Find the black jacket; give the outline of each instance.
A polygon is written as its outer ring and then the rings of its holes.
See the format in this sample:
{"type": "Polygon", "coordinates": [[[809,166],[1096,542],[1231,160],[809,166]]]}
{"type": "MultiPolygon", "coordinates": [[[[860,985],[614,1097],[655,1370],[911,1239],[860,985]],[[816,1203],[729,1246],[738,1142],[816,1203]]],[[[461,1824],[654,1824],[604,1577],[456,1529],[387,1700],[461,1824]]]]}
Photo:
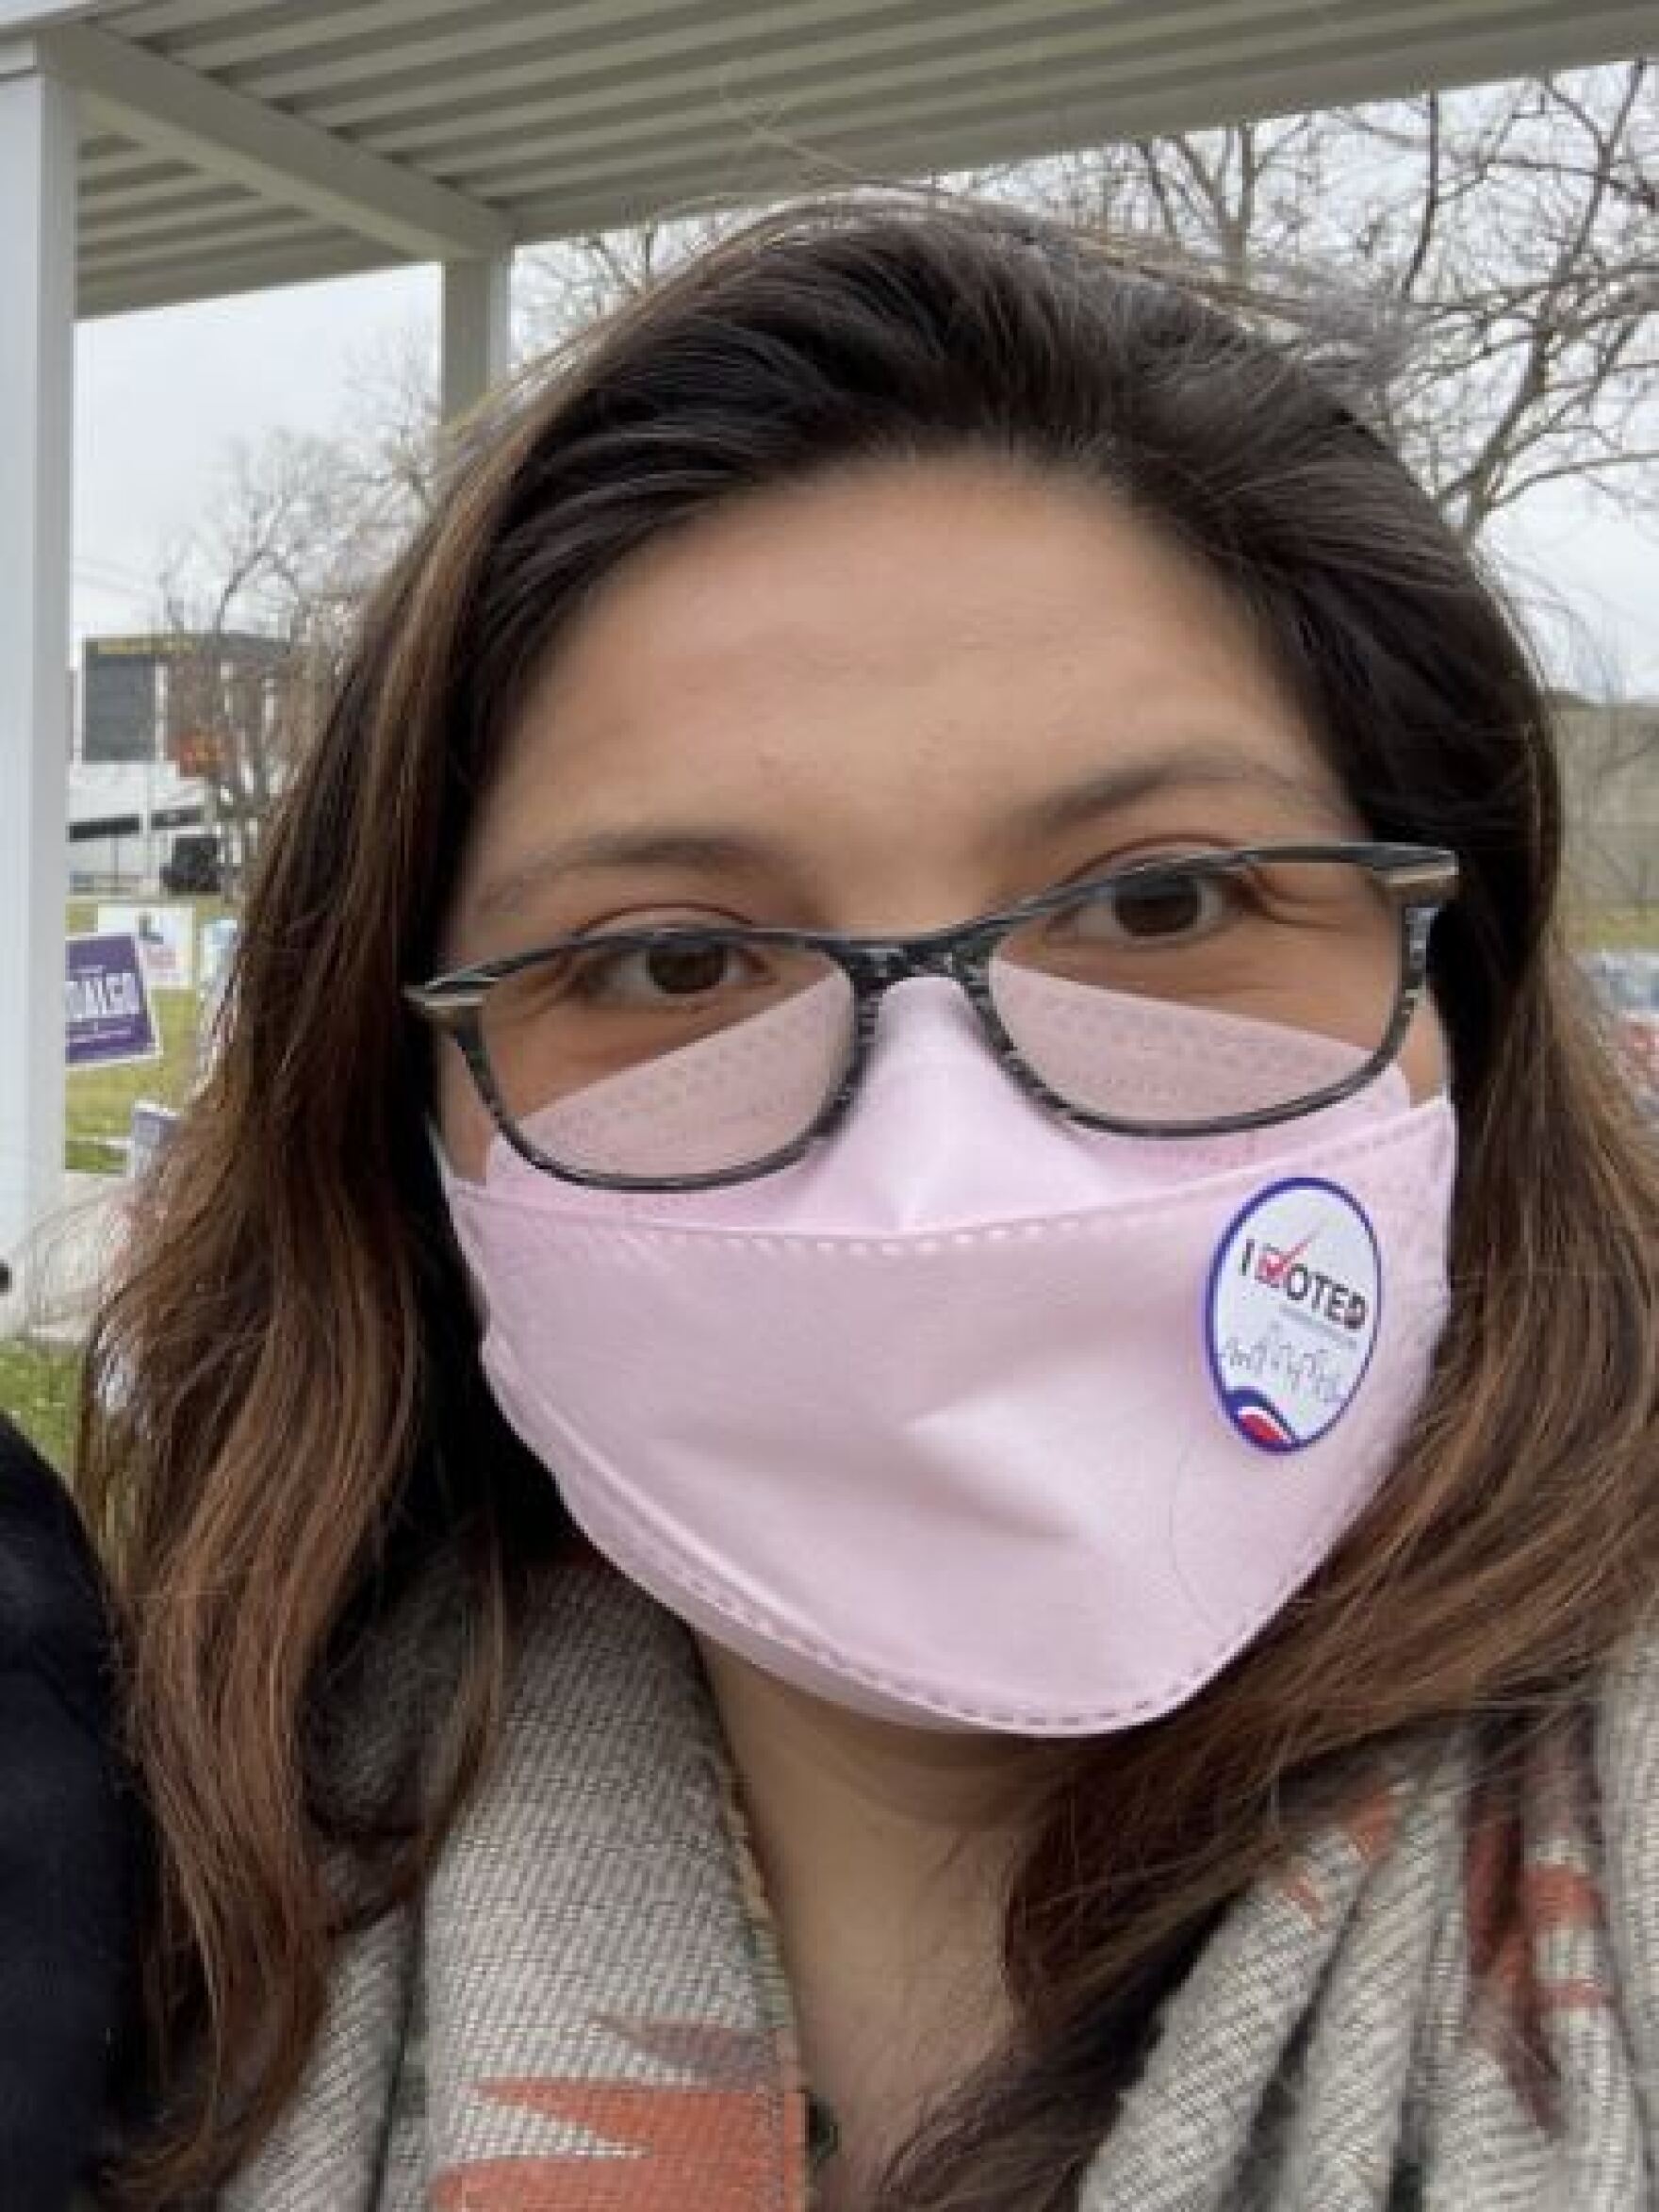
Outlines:
{"type": "Polygon", "coordinates": [[[131,1808],[111,1742],[111,1646],[97,1571],[73,1506],[57,1477],[12,1426],[0,1415],[0,2203],[8,2212],[64,2212],[97,2144],[128,1989],[127,1952],[136,1865],[131,1808]]]}

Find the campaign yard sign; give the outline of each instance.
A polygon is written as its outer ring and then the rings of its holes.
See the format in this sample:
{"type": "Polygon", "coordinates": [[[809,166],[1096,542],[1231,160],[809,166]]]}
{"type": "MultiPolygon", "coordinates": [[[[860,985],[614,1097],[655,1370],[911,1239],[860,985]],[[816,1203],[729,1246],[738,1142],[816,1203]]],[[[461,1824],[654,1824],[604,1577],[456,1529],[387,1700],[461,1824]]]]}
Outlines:
{"type": "Polygon", "coordinates": [[[158,1163],[181,1118],[176,1111],[153,1101],[140,1100],[133,1105],[130,1115],[126,1172],[129,1180],[140,1180],[158,1163]]]}
{"type": "Polygon", "coordinates": [[[191,988],[195,981],[195,916],[191,906],[117,904],[100,903],[95,911],[98,934],[132,934],[137,938],[148,981],[154,988],[191,988]]]}
{"type": "Polygon", "coordinates": [[[72,1069],[155,1060],[162,1055],[139,942],[131,933],[103,933],[69,937],[66,944],[66,1065],[72,1069]]]}

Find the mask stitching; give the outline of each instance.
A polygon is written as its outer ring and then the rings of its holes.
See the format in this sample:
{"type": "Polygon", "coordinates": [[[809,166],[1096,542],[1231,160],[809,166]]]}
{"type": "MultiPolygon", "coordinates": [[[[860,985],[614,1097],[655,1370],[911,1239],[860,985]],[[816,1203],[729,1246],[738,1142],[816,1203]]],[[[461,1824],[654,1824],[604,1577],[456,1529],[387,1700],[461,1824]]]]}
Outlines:
{"type": "Polygon", "coordinates": [[[716,1224],[648,1218],[651,1202],[681,1197],[692,1202],[718,1197],[716,1193],[614,1193],[616,1198],[644,1200],[641,1213],[629,1212],[607,1218],[560,1209],[561,1193],[543,1188],[554,1180],[515,1160],[513,1181],[478,1184],[449,1175],[452,1202],[468,1208],[517,1209],[526,1199],[533,1200],[532,1211],[564,1234],[613,1235],[619,1230],[664,1243],[714,1240],[740,1243],[750,1249],[784,1249],[790,1246],[873,1254],[917,1251],[920,1235],[933,1240],[938,1249],[955,1249],[988,1241],[1085,1232],[1107,1219],[1128,1224],[1176,1200],[1223,1200],[1220,1186],[1232,1180],[1246,1194],[1250,1179],[1276,1173],[1292,1164],[1335,1174],[1353,1160],[1371,1163],[1438,1133],[1442,1145],[1454,1140],[1455,1127],[1449,1102],[1442,1098],[1413,1109],[1391,1131],[1356,1132],[1273,1161],[1252,1162],[1218,1172],[1202,1191],[1168,1188],[1100,1198],[1086,1211],[879,1238],[782,1228],[752,1229],[716,1224]],[[1434,1129],[1436,1120],[1446,1124],[1442,1134],[1434,1129]]]}

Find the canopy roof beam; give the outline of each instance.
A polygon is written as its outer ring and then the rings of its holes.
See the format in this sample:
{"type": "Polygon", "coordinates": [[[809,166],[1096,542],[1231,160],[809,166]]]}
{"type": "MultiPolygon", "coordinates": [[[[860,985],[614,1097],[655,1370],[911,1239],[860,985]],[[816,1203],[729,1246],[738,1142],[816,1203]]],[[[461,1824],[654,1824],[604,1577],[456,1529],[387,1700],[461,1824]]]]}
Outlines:
{"type": "Polygon", "coordinates": [[[39,43],[47,68],[80,92],[82,108],[92,119],[152,149],[419,260],[501,256],[512,250],[513,227],[501,213],[398,162],[386,159],[82,21],[55,25],[41,34],[39,43]]]}

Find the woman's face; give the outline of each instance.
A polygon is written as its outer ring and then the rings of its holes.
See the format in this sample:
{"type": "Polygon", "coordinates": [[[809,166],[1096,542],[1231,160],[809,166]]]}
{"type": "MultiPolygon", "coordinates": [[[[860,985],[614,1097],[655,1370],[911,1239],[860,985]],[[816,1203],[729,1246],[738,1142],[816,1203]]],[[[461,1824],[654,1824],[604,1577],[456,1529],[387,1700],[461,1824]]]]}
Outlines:
{"type": "MultiPolygon", "coordinates": [[[[491,958],[577,930],[680,922],[792,926],[883,936],[930,931],[1164,849],[1363,837],[1367,833],[1231,597],[1198,564],[1100,490],[964,459],[885,466],[755,496],[645,549],[615,572],[566,637],[530,698],[477,817],[444,936],[446,966],[491,958]],[[1051,802],[1082,785],[1096,787],[1061,819],[1051,802]]],[[[444,1048],[439,1106],[447,1149],[461,1172],[479,1175],[493,1129],[453,1047],[444,1048]]],[[[1401,1065],[1416,1096],[1440,1080],[1441,1034],[1426,1009],[1410,1033],[1401,1065]]]]}

